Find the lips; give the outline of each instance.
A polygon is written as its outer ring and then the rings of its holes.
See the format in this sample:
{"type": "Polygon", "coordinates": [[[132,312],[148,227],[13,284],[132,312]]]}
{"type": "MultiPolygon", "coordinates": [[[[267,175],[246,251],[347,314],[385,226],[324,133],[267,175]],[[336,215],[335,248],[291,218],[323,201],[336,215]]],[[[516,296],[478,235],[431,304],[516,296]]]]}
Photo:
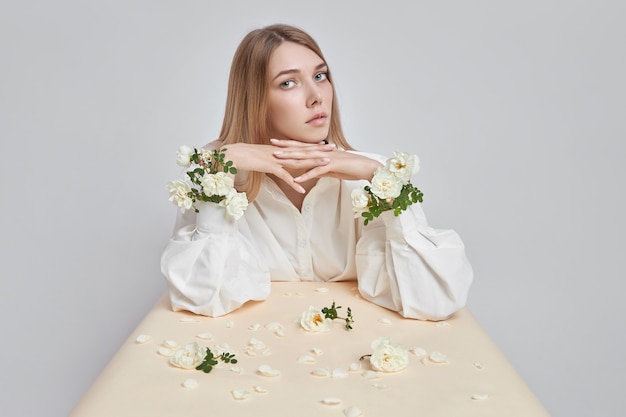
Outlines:
{"type": "Polygon", "coordinates": [[[316,113],[313,117],[306,122],[308,124],[322,124],[326,121],[327,117],[327,114],[323,112],[319,112],[321,113],[316,113]]]}

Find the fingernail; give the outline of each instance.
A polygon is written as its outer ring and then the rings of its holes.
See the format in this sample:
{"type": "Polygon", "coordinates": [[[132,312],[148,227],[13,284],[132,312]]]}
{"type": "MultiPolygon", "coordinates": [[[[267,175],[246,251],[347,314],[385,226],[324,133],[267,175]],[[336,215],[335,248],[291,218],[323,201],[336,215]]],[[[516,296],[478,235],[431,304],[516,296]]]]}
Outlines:
{"type": "Polygon", "coordinates": [[[321,158],[321,162],[322,162],[326,163],[330,161],[330,159],[328,158],[321,158]]]}
{"type": "Polygon", "coordinates": [[[278,139],[272,138],[271,137],[270,142],[276,143],[274,142],[278,142],[278,139]]]}
{"type": "Polygon", "coordinates": [[[274,151],[274,153],[273,151],[274,155],[280,155],[284,153],[283,151],[274,151]]]}

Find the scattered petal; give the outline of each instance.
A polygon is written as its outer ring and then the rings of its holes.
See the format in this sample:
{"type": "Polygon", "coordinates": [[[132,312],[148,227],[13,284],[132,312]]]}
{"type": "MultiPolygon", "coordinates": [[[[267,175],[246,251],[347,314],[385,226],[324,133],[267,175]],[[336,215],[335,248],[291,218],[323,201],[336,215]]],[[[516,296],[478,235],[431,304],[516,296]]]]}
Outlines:
{"type": "Polygon", "coordinates": [[[483,367],[482,363],[478,362],[474,362],[473,366],[474,365],[477,369],[483,369],[483,367]]]}
{"type": "Polygon", "coordinates": [[[328,293],[329,291],[330,290],[326,287],[318,287],[315,291],[319,293],[328,293]]]}
{"type": "Polygon", "coordinates": [[[333,379],[334,378],[344,378],[348,376],[348,372],[343,368],[337,368],[333,370],[331,375],[333,379]]]}
{"type": "Polygon", "coordinates": [[[178,346],[178,343],[172,340],[166,340],[161,344],[165,347],[170,348],[170,349],[175,348],[178,346]]]}
{"type": "Polygon", "coordinates": [[[254,385],[256,386],[253,386],[253,390],[258,393],[267,393],[268,391],[268,390],[258,385],[254,385]]]}
{"type": "Polygon", "coordinates": [[[393,323],[388,319],[386,318],[382,318],[378,319],[378,321],[381,325],[382,324],[389,325],[393,323]]]}
{"type": "Polygon", "coordinates": [[[448,322],[444,321],[438,321],[440,322],[436,322],[435,326],[438,327],[449,327],[451,326],[448,322]]]}
{"type": "Polygon", "coordinates": [[[389,389],[389,386],[383,383],[375,383],[371,385],[373,387],[380,390],[384,390],[389,389]]]}
{"type": "Polygon", "coordinates": [[[362,375],[363,377],[368,380],[379,379],[380,377],[378,373],[370,370],[367,370],[362,373],[362,375]]]}
{"type": "Polygon", "coordinates": [[[138,335],[135,341],[139,344],[142,344],[150,342],[152,340],[152,336],[151,335],[141,334],[139,335],[138,335]]]}
{"type": "Polygon", "coordinates": [[[283,330],[284,328],[284,327],[281,323],[277,322],[270,322],[272,323],[267,323],[265,326],[267,329],[275,332],[278,330],[283,330]]]}
{"type": "Polygon", "coordinates": [[[264,376],[271,377],[275,377],[280,375],[280,371],[278,370],[272,369],[271,366],[267,365],[261,365],[258,369],[258,373],[264,376]]]}
{"type": "Polygon", "coordinates": [[[428,357],[425,356],[420,359],[422,360],[420,360],[423,365],[426,365],[428,361],[428,357]]]}
{"type": "Polygon", "coordinates": [[[243,374],[243,368],[242,368],[238,366],[234,366],[230,369],[232,373],[243,374]]]}
{"type": "Polygon", "coordinates": [[[251,324],[248,328],[249,330],[253,330],[254,331],[258,330],[261,326],[259,323],[253,323],[255,324],[251,324]]]}
{"type": "Polygon", "coordinates": [[[197,380],[196,380],[192,378],[187,378],[182,384],[183,387],[185,388],[192,389],[197,388],[198,384],[197,380]]]}
{"type": "Polygon", "coordinates": [[[285,333],[283,329],[280,329],[275,331],[275,335],[279,337],[284,337],[285,335],[285,333]]]}
{"type": "Polygon", "coordinates": [[[252,357],[256,357],[257,355],[257,354],[255,350],[249,347],[246,347],[245,352],[248,356],[252,357]]]}
{"type": "Polygon", "coordinates": [[[293,294],[290,292],[286,292],[282,295],[286,296],[290,296],[293,294]]]}
{"type": "Polygon", "coordinates": [[[162,346],[158,348],[158,354],[162,356],[169,357],[173,355],[173,350],[169,348],[163,347],[162,346]]]}
{"type": "Polygon", "coordinates": [[[217,348],[221,353],[226,352],[235,353],[228,343],[222,343],[218,345],[217,348]]]}
{"type": "Polygon", "coordinates": [[[251,338],[248,343],[248,347],[255,350],[260,351],[266,349],[267,349],[267,345],[262,341],[256,338],[251,338]]]}
{"type": "Polygon", "coordinates": [[[264,356],[270,356],[272,354],[271,350],[267,349],[263,351],[262,354],[264,356]]]}
{"type": "Polygon", "coordinates": [[[320,368],[313,370],[311,373],[312,375],[325,377],[329,375],[330,374],[330,370],[327,368],[320,368]]]}
{"type": "Polygon", "coordinates": [[[427,351],[424,349],[420,347],[413,347],[409,349],[411,353],[418,357],[423,357],[427,355],[427,351]]]}
{"type": "Polygon", "coordinates": [[[311,364],[316,362],[316,359],[313,357],[309,355],[302,355],[296,360],[300,363],[305,364],[311,364]]]}
{"type": "Polygon", "coordinates": [[[248,399],[251,393],[249,392],[251,391],[234,389],[231,392],[233,399],[238,400],[243,400],[248,399]]]}
{"type": "Polygon", "coordinates": [[[179,319],[179,322],[187,323],[194,322],[199,322],[199,320],[191,317],[183,317],[179,319]]]}
{"type": "Polygon", "coordinates": [[[209,332],[205,332],[203,333],[197,334],[196,337],[200,339],[207,340],[211,340],[213,337],[211,333],[209,332]]]}
{"type": "Polygon", "coordinates": [[[304,293],[300,292],[296,292],[295,295],[299,297],[303,297],[304,295],[304,293]]]}
{"type": "Polygon", "coordinates": [[[317,356],[321,356],[323,354],[323,350],[319,348],[313,348],[312,347],[311,352],[317,356]]]}
{"type": "Polygon", "coordinates": [[[471,396],[472,401],[473,400],[482,401],[488,399],[488,395],[483,393],[476,393],[471,396]]]}
{"type": "Polygon", "coordinates": [[[363,414],[361,410],[354,406],[350,406],[343,410],[344,415],[347,417],[358,417],[363,415],[363,414]]]}
{"type": "Polygon", "coordinates": [[[353,372],[360,371],[361,369],[361,364],[359,363],[351,363],[349,366],[349,371],[353,372]]]}
{"type": "Polygon", "coordinates": [[[228,321],[225,326],[228,328],[233,328],[235,324],[234,321],[228,321]]]}
{"type": "Polygon", "coordinates": [[[338,405],[342,403],[342,400],[338,398],[334,397],[327,397],[321,400],[322,405],[323,404],[328,405],[338,405]]]}
{"type": "Polygon", "coordinates": [[[447,362],[447,355],[437,351],[433,351],[429,356],[429,360],[432,362],[437,363],[443,363],[447,362]]]}

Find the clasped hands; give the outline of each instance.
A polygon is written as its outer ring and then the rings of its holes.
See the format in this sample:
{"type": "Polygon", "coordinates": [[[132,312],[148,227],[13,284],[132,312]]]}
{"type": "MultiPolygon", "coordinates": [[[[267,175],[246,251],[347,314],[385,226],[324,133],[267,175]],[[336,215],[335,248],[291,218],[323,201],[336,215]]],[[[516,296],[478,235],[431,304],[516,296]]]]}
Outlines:
{"type": "Polygon", "coordinates": [[[231,160],[238,169],[244,171],[255,171],[270,174],[280,179],[296,191],[300,193],[306,193],[301,184],[316,178],[329,177],[352,180],[366,179],[370,181],[375,171],[381,164],[377,161],[364,156],[340,150],[334,144],[318,143],[305,143],[294,140],[271,139],[269,145],[239,143],[224,145],[227,160],[231,160]]]}

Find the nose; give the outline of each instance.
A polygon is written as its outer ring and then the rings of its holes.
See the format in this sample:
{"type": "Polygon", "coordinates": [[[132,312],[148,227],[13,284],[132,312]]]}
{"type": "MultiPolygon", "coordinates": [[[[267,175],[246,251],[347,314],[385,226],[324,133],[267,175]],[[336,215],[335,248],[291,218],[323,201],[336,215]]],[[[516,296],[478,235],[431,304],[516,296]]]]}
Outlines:
{"type": "Polygon", "coordinates": [[[320,89],[316,86],[312,86],[310,89],[309,96],[307,100],[307,106],[309,107],[313,107],[317,105],[321,105],[323,100],[322,95],[320,89]]]}

